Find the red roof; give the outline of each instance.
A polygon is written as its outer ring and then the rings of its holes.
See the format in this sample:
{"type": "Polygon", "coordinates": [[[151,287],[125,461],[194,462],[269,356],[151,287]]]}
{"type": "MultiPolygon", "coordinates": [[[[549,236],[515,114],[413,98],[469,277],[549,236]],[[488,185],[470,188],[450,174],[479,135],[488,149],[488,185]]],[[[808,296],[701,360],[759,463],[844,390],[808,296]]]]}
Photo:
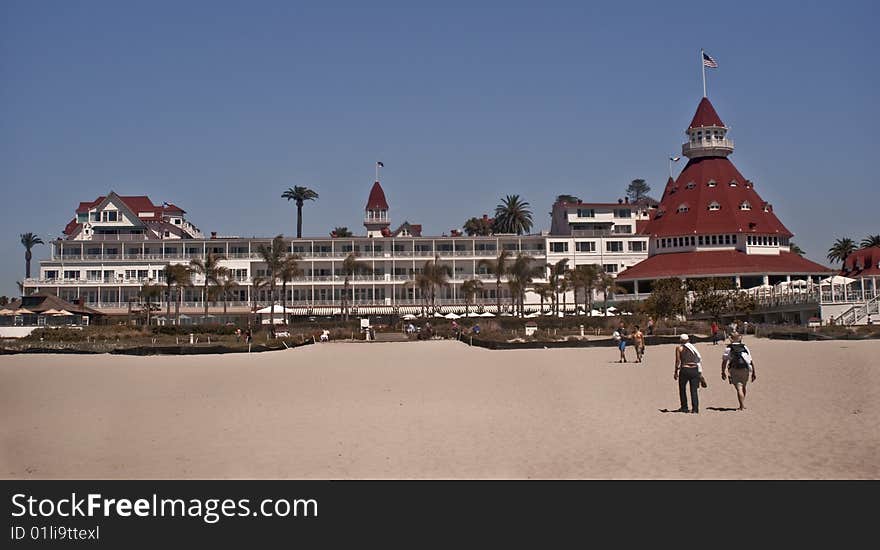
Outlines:
{"type": "Polygon", "coordinates": [[[877,247],[863,248],[856,251],[848,256],[840,273],[850,277],[880,276],[880,246],[877,247]]]}
{"type": "Polygon", "coordinates": [[[791,237],[792,233],[786,228],[756,192],[752,183],[744,178],[729,159],[722,157],[699,157],[690,160],[674,183],[668,183],[660,204],[651,221],[645,229],[646,233],[657,237],[699,234],[740,233],[773,234],[791,237]],[[709,205],[715,202],[721,207],[717,210],[709,210],[709,205]],[[748,203],[749,210],[740,209],[744,203],[748,203]],[[714,182],[715,186],[709,187],[710,181],[714,182]]]}
{"type": "Polygon", "coordinates": [[[710,126],[726,127],[710,102],[707,97],[703,97],[700,102],[693,118],[688,129],[710,126]]]}
{"type": "MultiPolygon", "coordinates": [[[[163,214],[163,207],[155,205],[147,196],[119,196],[119,198],[125,205],[129,209],[136,215],[146,212],[152,212],[155,216],[159,217],[163,214]]],[[[108,197],[102,196],[91,202],[80,202],[76,212],[78,214],[86,213],[91,209],[96,207],[108,197]]],[[[164,212],[168,212],[172,213],[176,212],[185,213],[185,211],[173,204],[170,204],[164,208],[164,212]]]]}
{"type": "Polygon", "coordinates": [[[645,280],[675,277],[724,276],[758,274],[829,274],[834,270],[790,252],[782,252],[777,255],[748,254],[734,250],[704,251],[657,254],[625,270],[617,276],[617,280],[630,280],[641,279],[645,280]]]}
{"type": "Polygon", "coordinates": [[[388,210],[389,208],[384,192],[379,182],[375,181],[372,187],[368,199],[365,210],[388,210]]]}
{"type": "Polygon", "coordinates": [[[74,218],[66,225],[63,231],[63,234],[68,235],[73,235],[81,225],[76,221],[76,218],[74,218]]]}

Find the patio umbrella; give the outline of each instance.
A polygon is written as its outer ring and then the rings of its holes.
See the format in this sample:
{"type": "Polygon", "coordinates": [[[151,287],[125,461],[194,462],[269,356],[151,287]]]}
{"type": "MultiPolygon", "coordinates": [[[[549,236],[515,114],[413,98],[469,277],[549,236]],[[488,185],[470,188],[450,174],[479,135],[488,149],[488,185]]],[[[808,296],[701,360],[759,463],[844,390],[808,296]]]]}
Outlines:
{"type": "Polygon", "coordinates": [[[487,311],[479,315],[481,317],[495,317],[495,315],[487,311]]]}
{"type": "Polygon", "coordinates": [[[439,318],[444,318],[444,315],[438,311],[434,313],[434,317],[439,318]]]}
{"type": "Polygon", "coordinates": [[[61,316],[73,316],[74,314],[64,309],[61,310],[60,309],[56,315],[61,316]]]}
{"type": "Polygon", "coordinates": [[[0,309],[0,315],[6,316],[15,314],[14,313],[14,311],[9,309],[3,308],[4,309],[0,309]]]}
{"type": "Polygon", "coordinates": [[[59,312],[60,311],[53,308],[51,308],[51,309],[43,311],[42,314],[45,315],[57,315],[59,312]]]}
{"type": "Polygon", "coordinates": [[[855,282],[856,279],[838,275],[834,275],[833,277],[829,277],[820,281],[822,284],[843,285],[849,284],[855,282]]]}
{"type": "Polygon", "coordinates": [[[457,314],[450,312],[444,316],[444,318],[453,320],[458,319],[462,316],[457,314]]]}
{"type": "Polygon", "coordinates": [[[414,320],[418,317],[416,315],[408,313],[402,316],[402,319],[407,320],[414,320]]]}
{"type": "Polygon", "coordinates": [[[21,308],[13,312],[17,315],[34,314],[34,312],[25,308],[21,308]]]}

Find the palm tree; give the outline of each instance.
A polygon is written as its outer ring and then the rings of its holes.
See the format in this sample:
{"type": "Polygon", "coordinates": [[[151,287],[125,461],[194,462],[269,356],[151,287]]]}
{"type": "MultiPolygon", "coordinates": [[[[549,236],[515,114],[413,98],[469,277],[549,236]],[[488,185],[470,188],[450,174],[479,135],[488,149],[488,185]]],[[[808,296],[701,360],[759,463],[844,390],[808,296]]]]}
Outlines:
{"type": "Polygon", "coordinates": [[[590,311],[592,308],[592,291],[598,271],[598,267],[592,264],[577,266],[572,270],[567,273],[574,292],[574,301],[575,311],[577,311],[578,305],[577,294],[579,289],[583,289],[585,301],[584,304],[585,311],[590,311]]]}
{"type": "Polygon", "coordinates": [[[43,240],[38,236],[29,232],[20,235],[21,244],[23,245],[26,251],[25,254],[25,277],[26,279],[31,277],[31,270],[32,248],[38,244],[44,244],[43,240]]]}
{"type": "Polygon", "coordinates": [[[796,255],[803,256],[806,252],[798,246],[798,245],[791,241],[789,243],[789,248],[791,253],[798,254],[796,255]]]}
{"type": "Polygon", "coordinates": [[[510,256],[510,252],[503,248],[495,260],[480,260],[478,265],[486,268],[488,272],[496,278],[496,288],[497,314],[501,314],[501,279],[506,274],[507,268],[507,262],[510,256]]]}
{"type": "Polygon", "coordinates": [[[304,272],[297,264],[298,260],[301,260],[301,256],[294,254],[287,254],[282,261],[279,271],[279,277],[282,283],[282,308],[284,312],[285,320],[285,325],[287,321],[287,296],[286,292],[287,284],[295,278],[302,276],[304,272]]]}
{"type": "Polygon", "coordinates": [[[550,276],[549,280],[554,292],[554,297],[553,301],[555,306],[554,311],[558,317],[559,309],[559,294],[561,291],[564,298],[567,288],[567,283],[565,279],[565,274],[567,270],[567,264],[569,260],[566,257],[553,264],[549,264],[550,272],[550,276]]]}
{"type": "Polygon", "coordinates": [[[227,306],[230,293],[234,291],[239,286],[238,282],[227,274],[220,282],[217,288],[223,301],[223,311],[224,317],[227,313],[227,306]]]}
{"type": "Polygon", "coordinates": [[[861,241],[860,246],[861,248],[865,248],[876,247],[880,246],[880,234],[876,235],[869,235],[861,241]]]}
{"type": "Polygon", "coordinates": [[[846,258],[856,250],[855,242],[849,238],[838,238],[832,247],[828,250],[827,259],[831,262],[838,262],[845,263],[846,258]]]}
{"type": "Polygon", "coordinates": [[[418,289],[420,295],[422,299],[422,317],[425,317],[431,288],[433,284],[431,279],[426,273],[417,273],[414,279],[409,283],[414,289],[418,289]]]}
{"type": "Polygon", "coordinates": [[[258,253],[265,264],[266,262],[266,276],[268,280],[270,305],[270,335],[274,338],[274,309],[276,298],[276,282],[285,257],[287,254],[287,246],[282,236],[278,234],[273,240],[270,245],[262,244],[258,247],[258,253]]]}
{"type": "Polygon", "coordinates": [[[517,310],[520,317],[524,316],[524,299],[526,289],[531,285],[533,278],[540,275],[541,267],[536,268],[532,266],[530,257],[520,254],[518,254],[508,270],[509,281],[509,285],[511,289],[512,299],[515,300],[515,314],[517,310]]]}
{"type": "Polygon", "coordinates": [[[257,302],[258,295],[260,290],[269,285],[269,278],[262,276],[257,276],[252,278],[251,283],[251,300],[252,304],[251,309],[251,314],[249,314],[249,328],[254,324],[251,320],[252,315],[254,315],[257,310],[258,300],[257,302]]]}
{"type": "Polygon", "coordinates": [[[604,269],[598,272],[594,285],[596,289],[602,292],[603,296],[603,306],[605,310],[605,316],[607,316],[607,297],[608,293],[612,293],[625,292],[625,289],[616,284],[616,280],[614,276],[604,271],[604,269]]]}
{"type": "Polygon", "coordinates": [[[545,300],[550,299],[552,300],[553,291],[549,283],[538,283],[533,286],[533,291],[537,294],[540,299],[540,311],[542,315],[544,312],[544,308],[545,300]]]}
{"type": "Polygon", "coordinates": [[[460,289],[465,299],[465,317],[468,317],[470,304],[475,298],[478,293],[482,290],[483,284],[479,279],[468,279],[463,282],[460,289]]]}
{"type": "Polygon", "coordinates": [[[146,325],[150,326],[151,314],[154,299],[161,296],[162,290],[160,285],[146,283],[141,286],[139,294],[146,311],[146,325]]]}
{"type": "Polygon", "coordinates": [[[330,233],[331,238],[341,238],[350,237],[354,234],[345,226],[340,226],[342,227],[336,226],[330,233]]]}
{"type": "Polygon", "coordinates": [[[495,229],[497,233],[516,233],[518,236],[529,232],[533,225],[532,213],[529,208],[530,204],[520,199],[519,195],[508,195],[496,206],[495,215],[495,229]]]}
{"type": "Polygon", "coordinates": [[[179,322],[179,308],[181,295],[183,287],[188,286],[191,282],[191,274],[189,268],[184,264],[169,264],[164,265],[163,274],[164,282],[166,289],[166,320],[171,321],[171,304],[174,300],[176,308],[176,321],[179,322]],[[171,293],[173,288],[177,289],[174,295],[171,293]]]}
{"type": "Polygon", "coordinates": [[[220,265],[221,261],[225,260],[225,256],[221,254],[215,254],[212,252],[208,252],[203,260],[197,258],[191,260],[190,265],[192,273],[204,276],[203,289],[204,311],[203,323],[207,324],[208,320],[209,300],[209,285],[219,285],[228,272],[227,268],[220,265]]]}
{"type": "Polygon", "coordinates": [[[368,265],[357,261],[358,255],[355,253],[349,253],[343,261],[341,269],[344,279],[344,284],[342,300],[342,309],[346,322],[349,318],[349,294],[351,277],[360,274],[368,274],[372,272],[372,268],[368,265]]]}
{"type": "Polygon", "coordinates": [[[295,201],[297,209],[297,238],[302,238],[302,210],[306,200],[315,200],[320,197],[316,192],[306,187],[300,186],[296,186],[290,188],[282,194],[282,198],[286,198],[288,201],[293,200],[295,201]]]}
{"type": "Polygon", "coordinates": [[[574,195],[568,194],[561,194],[556,197],[555,203],[579,203],[580,199],[574,195]]]}
{"type": "Polygon", "coordinates": [[[476,217],[471,217],[462,226],[465,232],[469,236],[490,236],[492,233],[492,221],[485,217],[480,218],[476,217]]]}
{"type": "Polygon", "coordinates": [[[437,289],[448,286],[448,279],[452,277],[452,271],[450,266],[440,263],[440,258],[437,256],[432,260],[427,261],[424,265],[423,272],[430,282],[430,293],[431,311],[436,313],[436,299],[437,289]]]}

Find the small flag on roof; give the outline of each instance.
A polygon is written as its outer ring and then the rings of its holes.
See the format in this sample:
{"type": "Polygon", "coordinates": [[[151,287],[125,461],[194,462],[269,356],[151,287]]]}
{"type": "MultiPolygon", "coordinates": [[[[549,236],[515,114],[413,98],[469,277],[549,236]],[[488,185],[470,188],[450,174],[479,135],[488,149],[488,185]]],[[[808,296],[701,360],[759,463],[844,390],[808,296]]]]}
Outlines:
{"type": "Polygon", "coordinates": [[[708,54],[706,52],[702,52],[703,60],[703,66],[711,68],[717,68],[718,66],[717,62],[708,54]]]}

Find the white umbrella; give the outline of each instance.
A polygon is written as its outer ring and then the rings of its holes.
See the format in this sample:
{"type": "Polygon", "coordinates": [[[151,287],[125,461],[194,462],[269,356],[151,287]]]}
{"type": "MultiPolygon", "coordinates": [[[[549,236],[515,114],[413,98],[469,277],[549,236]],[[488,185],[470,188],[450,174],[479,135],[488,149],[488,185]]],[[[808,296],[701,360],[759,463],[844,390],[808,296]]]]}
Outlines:
{"type": "Polygon", "coordinates": [[[60,309],[56,315],[61,316],[73,316],[74,314],[64,309],[61,310],[60,309]]]}
{"type": "Polygon", "coordinates": [[[435,318],[444,318],[444,316],[443,314],[439,312],[435,312],[434,315],[435,318]]]}
{"type": "Polygon", "coordinates": [[[453,320],[458,319],[462,317],[461,315],[458,315],[452,312],[450,312],[444,316],[444,318],[453,320]]]}
{"type": "Polygon", "coordinates": [[[42,312],[42,315],[57,315],[59,312],[60,311],[53,308],[51,308],[42,312]]]}
{"type": "Polygon", "coordinates": [[[856,281],[856,279],[838,275],[834,275],[833,277],[829,277],[820,281],[822,284],[843,285],[852,283],[856,281]]]}
{"type": "Polygon", "coordinates": [[[34,314],[34,312],[25,308],[20,308],[13,313],[17,315],[34,314]]]}
{"type": "Polygon", "coordinates": [[[14,311],[6,308],[2,308],[4,309],[0,309],[0,315],[6,316],[15,314],[14,313],[14,311]]]}
{"type": "Polygon", "coordinates": [[[532,312],[534,313],[530,313],[524,316],[526,318],[534,318],[539,317],[542,315],[538,312],[532,312]]]}
{"type": "Polygon", "coordinates": [[[262,309],[256,311],[255,313],[260,314],[267,314],[271,312],[274,313],[293,313],[296,311],[291,308],[285,308],[282,306],[277,304],[273,306],[268,306],[262,309]]]}
{"type": "Polygon", "coordinates": [[[406,314],[402,316],[402,319],[407,320],[414,320],[418,317],[416,315],[412,314],[406,314]]]}
{"type": "Polygon", "coordinates": [[[495,317],[495,315],[487,311],[479,315],[481,317],[495,317]]]}

